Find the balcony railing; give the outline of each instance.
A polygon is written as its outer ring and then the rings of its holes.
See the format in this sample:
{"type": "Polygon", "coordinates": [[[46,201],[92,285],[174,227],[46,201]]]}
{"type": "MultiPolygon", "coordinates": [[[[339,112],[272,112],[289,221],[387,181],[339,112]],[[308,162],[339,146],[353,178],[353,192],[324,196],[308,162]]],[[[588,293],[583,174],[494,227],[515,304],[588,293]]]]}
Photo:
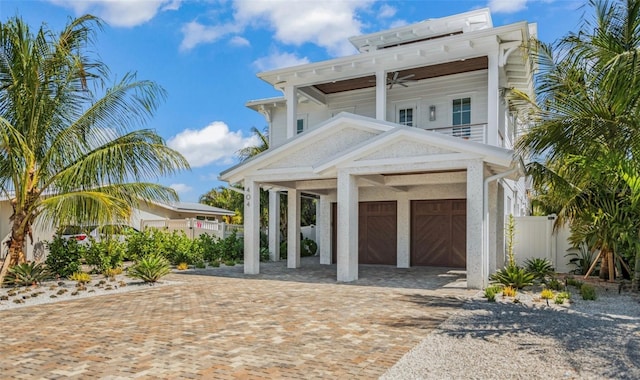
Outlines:
{"type": "Polygon", "coordinates": [[[469,125],[465,125],[449,127],[432,129],[428,129],[428,130],[447,135],[457,137],[475,142],[486,143],[486,134],[487,124],[473,124],[469,125]]]}

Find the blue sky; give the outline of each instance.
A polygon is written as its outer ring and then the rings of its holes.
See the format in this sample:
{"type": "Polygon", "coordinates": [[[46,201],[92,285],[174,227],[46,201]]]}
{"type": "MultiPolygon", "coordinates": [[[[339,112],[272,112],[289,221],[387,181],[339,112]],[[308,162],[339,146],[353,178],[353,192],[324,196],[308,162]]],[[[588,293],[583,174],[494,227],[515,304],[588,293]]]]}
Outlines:
{"type": "Polygon", "coordinates": [[[168,145],[181,152],[190,162],[193,170],[168,178],[159,178],[160,183],[175,188],[182,201],[197,201],[200,196],[212,188],[223,184],[216,179],[220,172],[236,162],[235,153],[239,148],[256,143],[249,132],[250,127],[264,128],[267,124],[262,116],[244,106],[248,100],[279,96],[283,94],[256,77],[260,71],[355,54],[347,39],[351,36],[485,7],[491,8],[494,25],[499,26],[524,20],[538,23],[539,40],[551,42],[578,28],[585,1],[561,0],[435,0],[391,1],[358,0],[338,1],[282,0],[48,0],[0,0],[0,22],[18,14],[35,29],[44,23],[57,32],[70,18],[89,13],[100,17],[108,24],[97,36],[96,48],[101,58],[110,68],[112,76],[120,78],[127,72],[137,72],[138,79],[153,80],[168,90],[168,97],[147,127],[154,128],[167,141],[168,145]]]}

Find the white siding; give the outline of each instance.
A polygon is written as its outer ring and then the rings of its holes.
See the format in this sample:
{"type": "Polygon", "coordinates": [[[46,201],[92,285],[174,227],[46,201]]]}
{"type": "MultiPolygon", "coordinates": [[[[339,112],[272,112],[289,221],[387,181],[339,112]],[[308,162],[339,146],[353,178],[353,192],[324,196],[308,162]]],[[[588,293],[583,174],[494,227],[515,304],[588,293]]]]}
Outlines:
{"type": "MultiPolygon", "coordinates": [[[[441,128],[452,126],[452,99],[464,97],[471,97],[471,124],[482,124],[487,122],[487,70],[479,70],[474,72],[459,74],[413,82],[409,82],[407,88],[397,85],[387,92],[387,120],[396,123],[396,106],[408,103],[417,105],[415,126],[426,129],[441,128]],[[436,121],[429,121],[428,113],[431,105],[436,106],[436,121]]],[[[346,110],[355,114],[375,118],[375,88],[367,88],[358,90],[327,95],[327,105],[321,105],[308,101],[299,104],[297,108],[297,114],[306,116],[308,124],[304,127],[308,130],[332,117],[335,113],[346,110]]],[[[286,140],[286,107],[278,107],[273,111],[270,135],[272,146],[282,145],[286,140]]],[[[489,126],[490,129],[498,126],[489,126]]]]}

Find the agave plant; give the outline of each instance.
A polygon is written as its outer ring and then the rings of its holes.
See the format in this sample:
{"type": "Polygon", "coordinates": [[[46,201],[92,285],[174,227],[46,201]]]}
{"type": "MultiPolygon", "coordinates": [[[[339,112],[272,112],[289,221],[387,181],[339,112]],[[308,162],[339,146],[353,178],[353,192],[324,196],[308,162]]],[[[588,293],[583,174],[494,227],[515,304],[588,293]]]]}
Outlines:
{"type": "Polygon", "coordinates": [[[532,258],[525,261],[527,271],[531,273],[535,276],[535,280],[542,282],[545,282],[546,278],[553,275],[555,271],[551,263],[547,259],[537,258],[532,258]]]}
{"type": "Polygon", "coordinates": [[[13,286],[27,286],[35,284],[39,284],[52,277],[46,266],[41,263],[31,262],[26,262],[14,266],[9,269],[4,280],[4,285],[13,286]]]}
{"type": "Polygon", "coordinates": [[[158,255],[149,255],[143,258],[129,269],[128,274],[131,277],[140,279],[148,283],[154,283],[164,276],[170,273],[170,265],[167,259],[158,255]]]}
{"type": "Polygon", "coordinates": [[[522,289],[523,287],[532,285],[535,278],[535,275],[529,272],[525,269],[518,266],[509,265],[498,271],[490,276],[490,280],[501,284],[505,286],[510,286],[517,289],[522,289]]]}

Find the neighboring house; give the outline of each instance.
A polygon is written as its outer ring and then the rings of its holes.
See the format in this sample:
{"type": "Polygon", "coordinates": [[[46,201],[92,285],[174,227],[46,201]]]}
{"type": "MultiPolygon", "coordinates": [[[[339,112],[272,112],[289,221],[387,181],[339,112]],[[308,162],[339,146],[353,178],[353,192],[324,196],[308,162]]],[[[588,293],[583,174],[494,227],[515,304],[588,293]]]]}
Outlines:
{"type": "Polygon", "coordinates": [[[316,233],[322,264],[337,263],[337,281],[352,281],[358,279],[358,264],[386,264],[404,268],[423,265],[466,268],[468,287],[479,288],[486,284],[488,275],[504,263],[504,214],[524,215],[528,207],[521,162],[512,149],[517,132],[525,126],[525,111],[505,98],[511,88],[533,95],[533,67],[523,48],[536,33],[536,25],[522,22],[494,28],[488,8],[350,38],[360,54],[260,73],[259,77],[284,93],[284,97],[252,101],[246,106],[263,114],[269,123],[270,150],[221,173],[221,180],[244,186],[245,195],[244,229],[245,243],[244,272],[250,274],[259,273],[259,188],[270,189],[269,218],[270,251],[274,253],[278,241],[279,191],[286,192],[288,207],[288,268],[300,267],[299,227],[300,193],[315,194],[319,199],[316,233]]]}
{"type": "MultiPolygon", "coordinates": [[[[221,222],[223,216],[232,215],[236,214],[232,211],[197,203],[174,202],[169,204],[157,203],[142,203],[138,208],[133,210],[129,225],[137,229],[142,229],[143,221],[183,220],[192,219],[205,223],[214,221],[221,222]]],[[[26,248],[28,260],[40,259],[44,253],[42,250],[44,241],[50,241],[59,226],[46,226],[40,223],[36,222],[33,228],[33,233],[34,245],[28,239],[26,248]]],[[[11,229],[11,223],[9,219],[12,211],[9,200],[0,200],[0,239],[2,239],[1,258],[6,252],[6,245],[3,244],[9,236],[11,229]]]]}

